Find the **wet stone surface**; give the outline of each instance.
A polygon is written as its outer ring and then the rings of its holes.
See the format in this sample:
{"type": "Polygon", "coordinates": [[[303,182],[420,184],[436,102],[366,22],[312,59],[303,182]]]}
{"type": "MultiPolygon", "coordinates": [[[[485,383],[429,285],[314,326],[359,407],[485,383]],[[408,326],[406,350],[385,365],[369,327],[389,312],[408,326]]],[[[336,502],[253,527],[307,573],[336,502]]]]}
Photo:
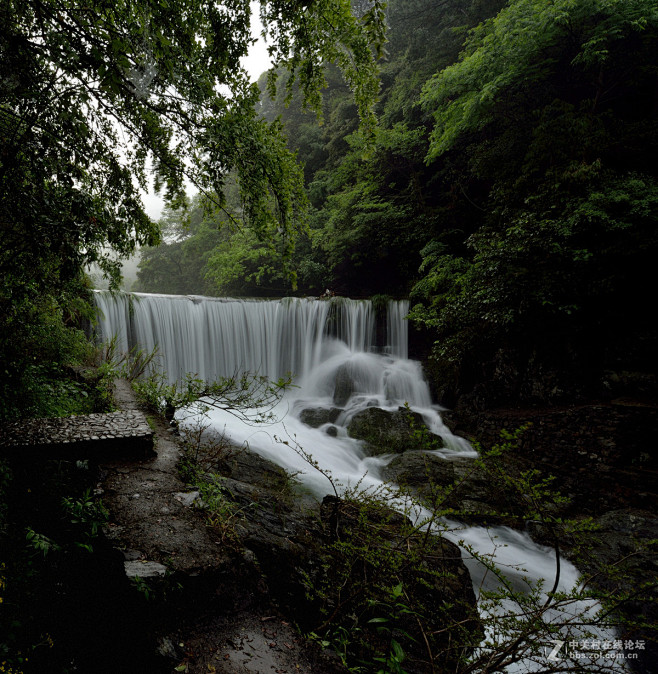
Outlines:
{"type": "Polygon", "coordinates": [[[31,451],[45,450],[54,457],[63,454],[75,453],[81,456],[92,456],[102,451],[119,450],[124,453],[146,454],[153,446],[153,432],[143,413],[137,410],[126,410],[110,413],[101,413],[61,418],[23,420],[0,427],[0,452],[14,450],[30,446],[31,451]]]}

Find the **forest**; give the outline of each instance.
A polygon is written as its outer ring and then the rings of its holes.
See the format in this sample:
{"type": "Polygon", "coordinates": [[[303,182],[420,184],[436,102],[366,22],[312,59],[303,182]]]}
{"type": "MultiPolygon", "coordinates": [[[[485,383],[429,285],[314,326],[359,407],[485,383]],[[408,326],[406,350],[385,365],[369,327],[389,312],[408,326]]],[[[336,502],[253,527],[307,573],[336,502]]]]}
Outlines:
{"type": "MultiPolygon", "coordinates": [[[[166,599],[138,577],[129,601],[134,620],[105,635],[113,615],[67,603],[106,574],[115,551],[106,540],[108,513],[93,490],[94,461],[31,460],[4,454],[3,429],[27,420],[109,412],[115,378],[128,375],[162,443],[179,433],[174,411],[215,393],[249,410],[248,381],[259,385],[273,408],[294,382],[246,378],[210,383],[191,372],[176,385],[161,374],[143,378],[155,353],[116,354],[117,341],[101,345],[92,336],[103,320],[95,306],[94,270],[101,274],[128,320],[138,312],[119,292],[122,261],[139,255],[138,277],[127,290],[141,293],[241,298],[323,298],[334,320],[342,298],[369,299],[373,307],[408,306],[409,356],[420,363],[412,374],[454,426],[444,431],[483,459],[465,478],[459,460],[425,474],[432,488],[420,487],[407,447],[435,453],[447,448],[404,400],[393,412],[363,402],[362,417],[403,427],[402,451],[390,464],[391,481],[410,476],[411,493],[433,512],[425,529],[398,521],[388,505],[332,487],[314,521],[291,506],[296,476],[260,467],[271,484],[227,496],[199,457],[235,457],[219,439],[209,450],[186,441],[175,479],[205,499],[202,529],[221,550],[239,599],[285,567],[300,597],[292,601],[287,583],[271,582],[277,612],[307,628],[303,637],[335,652],[326,672],[506,672],[525,647],[537,657],[557,628],[543,623],[546,607],[577,600],[561,592],[558,529],[575,561],[581,534],[598,567],[584,567],[598,582],[585,598],[602,602],[639,645],[656,638],[655,555],[641,547],[655,538],[655,441],[658,333],[653,315],[658,244],[658,0],[263,0],[111,2],[107,0],[3,0],[0,4],[0,672],[78,671],[73,653],[84,641],[87,669],[97,647],[109,655],[93,671],[153,671],[140,627],[147,618],[161,625],[221,574],[181,579],[168,552],[166,599]],[[457,545],[428,534],[442,517],[459,514],[473,489],[498,491],[495,511],[467,513],[464,528],[492,525],[534,532],[543,556],[555,554],[557,573],[553,590],[509,591],[522,616],[505,617],[504,640],[485,656],[478,645],[486,632],[457,545]],[[264,494],[275,503],[268,525],[283,513],[306,533],[330,530],[330,541],[306,567],[289,550],[314,550],[305,538],[267,539],[262,557],[241,546],[237,532],[263,531],[243,514],[264,494]],[[249,28],[258,12],[273,64],[254,84],[241,63],[253,39],[249,28]],[[159,221],[148,218],[142,198],[151,188],[166,201],[159,221]],[[640,562],[621,578],[607,548],[640,562]],[[451,594],[425,594],[427,586],[448,576],[451,594]],[[590,532],[600,524],[611,542],[590,543],[590,532]],[[41,597],[51,598],[65,620],[54,619],[41,597]],[[554,468],[569,498],[556,494],[554,468]],[[355,593],[341,604],[340,591],[354,585],[355,593]],[[303,613],[323,605],[314,622],[303,613]],[[610,453],[591,454],[588,441],[610,453]],[[129,630],[136,643],[119,645],[129,630]]],[[[205,671],[173,637],[163,671],[205,671]]],[[[354,392],[349,381],[344,400],[314,427],[336,422],[354,392]]],[[[112,579],[97,601],[122,603],[112,579]]],[[[373,430],[355,425],[350,438],[367,446],[373,430]]],[[[298,445],[298,456],[325,478],[328,472],[298,445]]],[[[649,673],[656,646],[636,671],[649,673]]]]}
{"type": "Polygon", "coordinates": [[[296,87],[280,86],[272,99],[266,73],[260,79],[259,113],[270,122],[280,119],[290,147],[302,165],[309,214],[284,267],[281,250],[248,227],[232,228],[226,216],[207,210],[199,197],[185,215],[169,209],[162,220],[166,244],[144,249],[135,290],[237,296],[321,295],[326,290],[353,298],[380,295],[412,298],[411,323],[422,332],[425,355],[430,348],[442,401],[451,406],[461,398],[481,407],[521,399],[536,405],[602,395],[606,372],[655,368],[656,336],[646,302],[656,287],[651,263],[656,251],[657,186],[656,181],[656,4],[652,2],[498,2],[494,0],[392,2],[386,11],[389,28],[376,112],[378,123],[369,137],[360,133],[357,108],[336,68],[328,69],[320,126],[296,87]],[[529,377],[510,382],[496,381],[496,362],[502,360],[529,377]],[[541,373],[552,380],[550,389],[532,385],[541,373]],[[488,379],[488,391],[464,399],[488,379]]]}
{"type": "MultiPolygon", "coordinates": [[[[133,34],[92,45],[82,62],[76,57],[86,32],[98,28],[89,18],[77,19],[47,54],[21,35],[20,15],[10,3],[3,11],[3,230],[0,329],[2,416],[30,415],[40,406],[38,381],[57,387],[59,366],[77,349],[85,349],[75,330],[76,316],[85,311],[85,268],[95,262],[116,282],[120,257],[143,245],[137,290],[235,296],[338,295],[410,297],[421,356],[429,355],[442,403],[492,404],[520,398],[543,405],[567,397],[602,395],[607,372],[655,370],[656,336],[646,304],[655,289],[651,262],[656,248],[656,3],[649,0],[514,1],[460,0],[392,2],[386,7],[387,39],[379,32],[384,10],[376,3],[355,8],[367,18],[358,39],[378,44],[370,52],[352,44],[353,65],[321,65],[337,55],[315,53],[279,33],[282,64],[250,87],[244,78],[231,83],[238,97],[229,114],[217,115],[212,106],[227,106],[221,97],[190,114],[184,96],[201,102],[212,78],[227,81],[225,52],[215,56],[214,71],[201,62],[229,46],[213,42],[185,82],[176,74],[182,97],[155,102],[143,97],[122,69],[130,59],[122,50],[145,36],[137,23],[133,34]],[[160,223],[149,222],[140,205],[136,181],[146,181],[149,151],[158,182],[171,201],[160,223]],[[527,376],[510,383],[495,379],[500,360],[527,376]],[[118,155],[120,122],[132,133],[127,156],[118,155]],[[202,190],[186,209],[182,175],[202,190]],[[553,382],[548,391],[531,383],[540,371],[553,382]],[[189,160],[203,142],[216,150],[189,160]],[[76,78],[100,81],[100,86],[75,86],[76,78]],[[48,94],[48,77],[62,82],[48,94]],[[43,67],[49,57],[62,72],[43,67]],[[117,106],[107,121],[106,106],[117,106]],[[218,128],[207,129],[209,114],[218,128]]],[[[133,81],[163,88],[168,78],[155,71],[157,58],[168,64],[189,37],[162,34],[160,49],[135,57],[133,81]]],[[[30,30],[37,31],[43,6],[36,2],[30,30]]],[[[341,40],[357,40],[345,26],[341,40]]]]}

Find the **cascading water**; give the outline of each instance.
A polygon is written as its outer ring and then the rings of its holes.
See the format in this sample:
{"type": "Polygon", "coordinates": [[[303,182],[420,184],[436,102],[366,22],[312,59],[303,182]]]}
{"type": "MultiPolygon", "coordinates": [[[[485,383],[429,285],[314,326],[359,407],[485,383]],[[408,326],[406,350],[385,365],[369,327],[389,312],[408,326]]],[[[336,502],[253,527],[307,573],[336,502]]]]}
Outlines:
{"type": "MultiPolygon", "coordinates": [[[[445,448],[434,452],[447,460],[457,457],[476,457],[476,453],[464,439],[451,435],[434,406],[419,363],[407,359],[407,301],[390,301],[387,307],[386,343],[377,345],[375,313],[370,301],[287,299],[276,301],[113,293],[100,290],[94,294],[100,314],[97,330],[102,340],[116,336],[118,350],[126,351],[134,345],[149,351],[157,346],[160,359],[158,365],[172,381],[191,372],[206,380],[249,372],[275,379],[292,373],[297,387],[288,392],[274,411],[279,421],[266,427],[250,425],[225,411],[213,409],[207,415],[212,428],[240,446],[246,442],[251,449],[291,471],[321,498],[331,490],[326,477],[311,466],[294,448],[298,444],[343,486],[359,484],[361,488],[375,488],[382,483],[381,470],[392,457],[366,457],[361,441],[348,437],[347,426],[354,415],[371,406],[393,411],[406,404],[421,415],[430,431],[441,437],[445,448]],[[333,410],[333,420],[313,429],[299,418],[308,410],[333,410]]],[[[463,527],[457,524],[441,532],[451,540],[471,546],[482,554],[495,554],[499,563],[526,570],[510,572],[513,583],[522,584],[544,578],[549,589],[552,584],[556,563],[554,551],[534,543],[527,535],[504,528],[463,527]]],[[[471,572],[476,593],[490,584],[483,566],[464,553],[464,559],[471,572]]],[[[559,590],[567,592],[578,582],[578,571],[563,559],[559,590]]],[[[537,671],[542,665],[526,661],[510,671],[537,671]]],[[[573,611],[584,615],[595,608],[584,603],[573,611]]],[[[188,413],[183,423],[194,423],[188,413]]]]}

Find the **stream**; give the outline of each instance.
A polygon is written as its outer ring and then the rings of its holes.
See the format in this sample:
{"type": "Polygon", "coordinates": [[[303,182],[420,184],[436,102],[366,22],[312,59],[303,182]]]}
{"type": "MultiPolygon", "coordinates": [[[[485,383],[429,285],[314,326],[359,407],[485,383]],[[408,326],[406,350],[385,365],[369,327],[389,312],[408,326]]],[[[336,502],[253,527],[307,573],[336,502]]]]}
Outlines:
{"type": "MultiPolygon", "coordinates": [[[[159,366],[173,381],[191,372],[208,381],[249,371],[275,380],[291,373],[295,384],[271,411],[277,420],[266,425],[245,422],[243,418],[218,409],[210,409],[202,423],[192,409],[181,414],[181,424],[210,424],[210,429],[284,467],[320,499],[333,490],[325,472],[336,485],[374,491],[383,485],[382,470],[395,455],[367,457],[362,441],[348,436],[347,427],[355,415],[371,406],[394,412],[404,405],[421,415],[429,430],[442,439],[444,448],[432,451],[446,461],[478,455],[465,439],[453,435],[442,421],[439,406],[433,405],[420,363],[408,359],[407,301],[390,301],[377,312],[371,301],[342,299],[322,300],[305,299],[255,300],[98,292],[94,296],[101,312],[97,330],[100,340],[116,336],[118,351],[125,351],[136,345],[148,351],[158,346],[159,366]],[[309,411],[331,413],[332,420],[312,428],[299,418],[309,411]],[[323,471],[312,468],[304,454],[310,454],[323,471]]],[[[509,588],[526,593],[543,581],[537,600],[541,606],[554,582],[556,571],[555,551],[534,542],[526,533],[503,527],[476,527],[446,520],[434,525],[440,533],[460,546],[462,557],[469,570],[483,619],[495,613],[519,611],[519,606],[510,598],[491,609],[481,592],[500,588],[500,581],[471,553],[490,558],[504,571],[509,588]]],[[[551,671],[548,666],[562,663],[569,645],[581,668],[588,662],[615,672],[624,669],[610,647],[599,656],[586,653],[586,642],[614,643],[615,634],[571,627],[539,647],[534,654],[506,669],[511,672],[551,671]]],[[[585,622],[600,608],[591,601],[578,601],[545,612],[544,622],[585,622]]],[[[563,557],[560,561],[559,591],[567,593],[579,583],[579,571],[563,557]]],[[[487,639],[497,644],[508,642],[510,636],[498,633],[495,621],[485,621],[491,624],[481,648],[487,650],[487,639]]],[[[422,521],[430,516],[419,504],[392,503],[422,521]]]]}

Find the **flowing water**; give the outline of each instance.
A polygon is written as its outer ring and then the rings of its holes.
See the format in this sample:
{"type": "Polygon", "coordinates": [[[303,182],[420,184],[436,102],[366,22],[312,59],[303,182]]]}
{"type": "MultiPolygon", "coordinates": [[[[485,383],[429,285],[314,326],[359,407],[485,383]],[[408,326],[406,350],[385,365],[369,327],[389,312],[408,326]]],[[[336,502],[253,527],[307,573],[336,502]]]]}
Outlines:
{"type": "MultiPolygon", "coordinates": [[[[384,320],[378,320],[371,301],[290,299],[274,301],[118,293],[95,292],[100,315],[97,331],[104,341],[115,335],[121,352],[135,345],[148,350],[158,347],[161,367],[173,381],[191,372],[207,380],[249,372],[275,379],[293,374],[296,387],[288,391],[274,411],[278,421],[266,426],[249,424],[226,412],[214,409],[207,413],[213,429],[288,469],[320,498],[333,490],[326,476],[312,467],[295,447],[302,447],[341,485],[375,489],[382,484],[381,470],[392,457],[366,457],[361,441],[349,437],[346,429],[353,415],[371,406],[393,411],[406,404],[421,415],[431,432],[441,437],[445,448],[434,452],[446,460],[478,455],[464,439],[454,436],[442,422],[439,408],[434,406],[419,363],[407,358],[407,301],[389,301],[384,320]],[[334,410],[334,421],[312,429],[299,418],[308,410],[334,410]]],[[[458,523],[443,522],[444,535],[460,545],[478,596],[482,589],[492,589],[499,583],[467,550],[494,557],[514,588],[524,590],[543,577],[547,590],[552,587],[556,566],[554,550],[535,544],[525,533],[505,528],[464,527],[458,523]]],[[[562,559],[559,589],[567,592],[578,583],[578,571],[568,562],[562,559]]],[[[509,671],[542,671],[547,657],[540,654],[536,662],[519,663],[509,671]]],[[[597,606],[583,602],[568,607],[575,615],[593,613],[597,606]]],[[[509,600],[503,607],[511,611],[519,609],[509,600]]],[[[553,613],[545,618],[557,620],[565,618],[553,613]]],[[[426,515],[421,507],[415,507],[418,517],[426,515]]],[[[577,632],[560,638],[579,639],[577,632]]],[[[188,413],[183,423],[195,423],[188,413]]],[[[547,643],[547,655],[554,644],[547,643]]]]}

